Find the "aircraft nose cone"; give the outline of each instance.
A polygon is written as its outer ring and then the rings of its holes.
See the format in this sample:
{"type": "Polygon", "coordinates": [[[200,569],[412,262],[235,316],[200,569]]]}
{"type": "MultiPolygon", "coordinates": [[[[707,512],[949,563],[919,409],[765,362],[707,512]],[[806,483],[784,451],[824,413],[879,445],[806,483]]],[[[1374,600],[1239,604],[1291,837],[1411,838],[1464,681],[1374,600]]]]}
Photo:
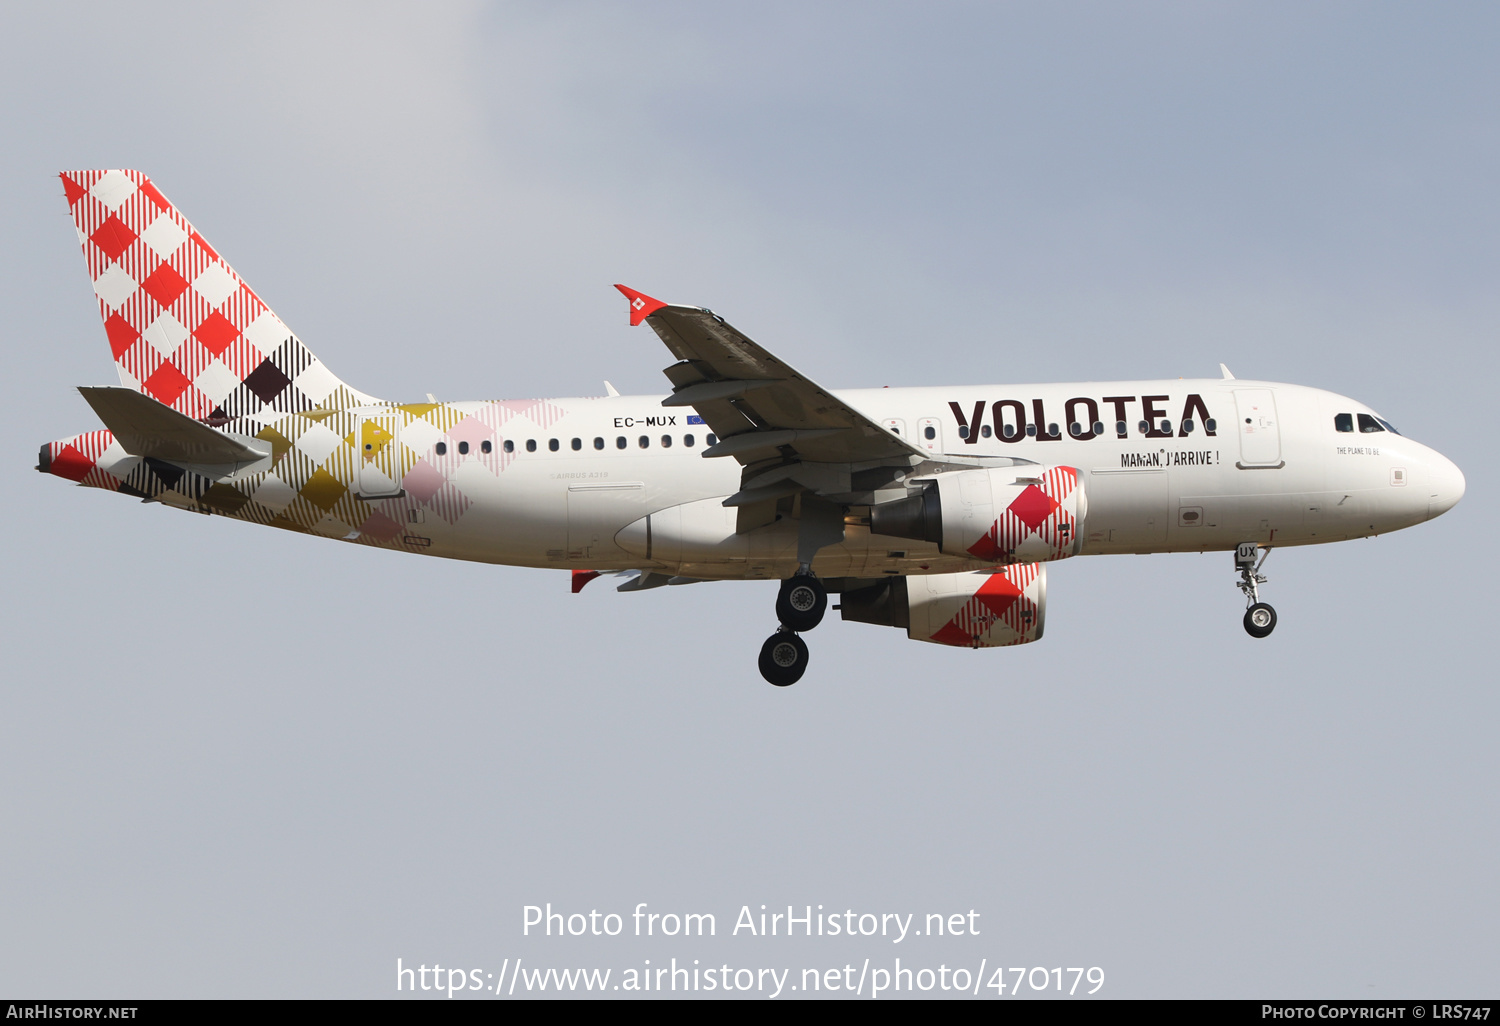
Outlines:
{"type": "Polygon", "coordinates": [[[1466,484],[1464,476],[1457,466],[1445,457],[1435,454],[1435,458],[1429,470],[1429,479],[1431,483],[1429,488],[1428,519],[1432,519],[1446,512],[1456,505],[1465,493],[1466,484]]]}

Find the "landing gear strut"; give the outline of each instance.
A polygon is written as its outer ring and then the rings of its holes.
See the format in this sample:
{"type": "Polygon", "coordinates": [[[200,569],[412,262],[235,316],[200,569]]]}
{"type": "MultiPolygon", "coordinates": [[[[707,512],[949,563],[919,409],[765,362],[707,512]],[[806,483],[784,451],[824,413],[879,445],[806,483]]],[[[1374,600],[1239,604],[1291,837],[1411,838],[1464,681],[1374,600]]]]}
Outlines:
{"type": "Polygon", "coordinates": [[[759,659],[759,668],[764,678],[773,685],[784,687],[797,682],[805,672],[808,661],[808,648],[797,633],[813,629],[821,622],[827,607],[827,589],[804,565],[795,575],[782,583],[776,602],[776,613],[782,627],[763,644],[759,659]]]}
{"type": "Polygon", "coordinates": [[[1269,636],[1276,626],[1277,616],[1273,607],[1259,600],[1258,587],[1269,580],[1259,572],[1270,552],[1269,546],[1262,555],[1257,542],[1245,542],[1238,545],[1235,554],[1235,566],[1241,578],[1237,585],[1246,596],[1247,608],[1243,621],[1244,628],[1251,637],[1262,638],[1269,636]]]}

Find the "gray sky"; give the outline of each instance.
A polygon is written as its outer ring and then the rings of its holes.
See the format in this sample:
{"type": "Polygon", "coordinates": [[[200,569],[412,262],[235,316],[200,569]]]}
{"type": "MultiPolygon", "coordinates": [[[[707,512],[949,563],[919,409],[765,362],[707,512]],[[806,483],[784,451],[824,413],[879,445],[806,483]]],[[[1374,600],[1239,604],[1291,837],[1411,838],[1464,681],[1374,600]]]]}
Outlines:
{"type": "Polygon", "coordinates": [[[395,961],[498,972],[502,961],[623,969],[671,960],[754,967],[931,966],[1102,966],[1107,996],[1475,996],[1497,992],[1497,703],[1492,665],[1494,404],[1500,263],[1500,11],[1488,4],[850,4],[137,5],[0,12],[0,300],[7,399],[0,414],[15,520],[4,566],[0,770],[0,994],[15,996],[392,996],[395,961]],[[627,329],[616,280],[670,300],[705,305],[830,387],[1188,376],[1234,372],[1355,395],[1465,470],[1468,497],[1442,519],[1386,538],[1277,552],[1266,566],[1281,624],[1268,642],[1245,637],[1228,554],[1078,559],[1052,567],[1047,638],[1033,647],[975,653],[907,642],[902,632],[830,620],[812,634],[809,676],[783,692],[761,682],[753,658],[774,623],[770,583],[570,596],[564,573],[416,560],[144,505],[32,473],[37,445],[96,426],[73,386],[115,380],[56,171],[109,165],[143,169],[337,374],[372,395],[458,399],[664,390],[665,351],[649,332],[627,329]],[[980,937],[889,940],[727,937],[742,904],[880,913],[980,911],[980,937]],[[714,912],[713,940],[522,938],[521,906],[549,902],[563,910],[714,912]]]}

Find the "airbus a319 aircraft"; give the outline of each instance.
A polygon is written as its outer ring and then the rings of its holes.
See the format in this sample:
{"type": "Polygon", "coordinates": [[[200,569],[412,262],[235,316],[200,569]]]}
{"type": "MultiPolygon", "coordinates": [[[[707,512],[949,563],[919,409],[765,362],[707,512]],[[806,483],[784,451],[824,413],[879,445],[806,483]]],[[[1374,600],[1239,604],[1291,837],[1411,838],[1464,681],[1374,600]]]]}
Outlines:
{"type": "Polygon", "coordinates": [[[1258,595],[1270,549],[1367,537],[1418,524],[1451,509],[1465,492],[1462,472],[1439,452],[1405,437],[1364,403],[1312,387],[1222,377],[1215,379],[826,390],[705,308],[667,304],[622,285],[632,325],[649,324],[671,353],[668,394],[579,398],[396,403],[354,390],[320,362],[151,183],[136,170],[93,170],[61,174],[121,385],[79,389],[106,427],[41,446],[38,471],[144,500],[374,547],[474,561],[571,570],[574,593],[598,575],[621,576],[620,592],[717,580],[778,580],[777,630],[762,646],[758,667],[771,684],[794,684],[809,665],[802,634],[819,625],[833,592],[843,619],[900,628],[913,640],[976,649],[1033,643],[1044,634],[1047,563],[1077,555],[1232,550],[1250,636],[1269,636],[1277,615],[1258,595]]]}

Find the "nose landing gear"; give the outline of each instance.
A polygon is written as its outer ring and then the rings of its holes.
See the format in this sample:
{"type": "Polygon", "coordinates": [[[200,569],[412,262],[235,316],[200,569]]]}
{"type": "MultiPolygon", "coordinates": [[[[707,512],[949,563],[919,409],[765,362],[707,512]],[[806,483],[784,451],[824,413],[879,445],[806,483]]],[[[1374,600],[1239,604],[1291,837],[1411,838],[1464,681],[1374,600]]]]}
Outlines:
{"type": "Polygon", "coordinates": [[[827,590],[806,566],[783,582],[776,601],[776,614],[782,626],[762,646],[758,664],[763,677],[771,684],[782,687],[796,683],[805,673],[809,657],[807,646],[799,636],[799,632],[811,630],[821,622],[827,607],[827,590]]]}
{"type": "Polygon", "coordinates": [[[1266,548],[1264,554],[1260,554],[1257,542],[1245,542],[1238,545],[1235,554],[1235,566],[1241,578],[1237,585],[1247,598],[1247,609],[1243,619],[1243,627],[1252,638],[1263,638],[1269,636],[1276,626],[1277,616],[1273,607],[1259,600],[1258,587],[1269,579],[1259,572],[1270,552],[1270,547],[1266,548]]]}

